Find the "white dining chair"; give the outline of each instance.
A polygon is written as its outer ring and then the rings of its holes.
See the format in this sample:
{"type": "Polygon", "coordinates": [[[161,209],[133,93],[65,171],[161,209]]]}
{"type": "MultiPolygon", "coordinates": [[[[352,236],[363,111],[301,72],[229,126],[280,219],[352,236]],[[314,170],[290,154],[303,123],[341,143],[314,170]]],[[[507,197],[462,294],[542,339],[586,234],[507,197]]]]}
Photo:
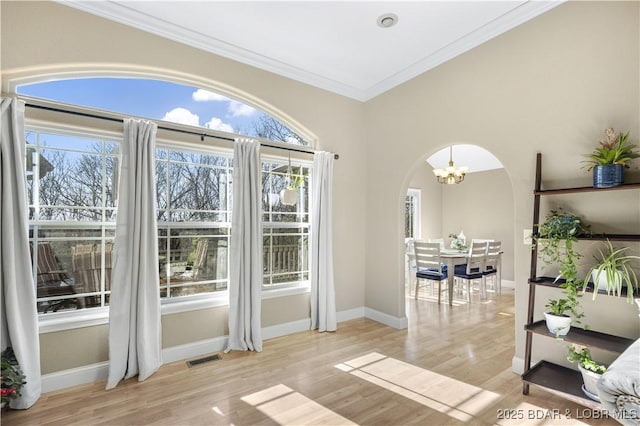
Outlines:
{"type": "Polygon", "coordinates": [[[467,292],[469,302],[471,302],[471,296],[474,282],[478,281],[482,299],[486,294],[486,290],[484,277],[486,253],[488,242],[476,242],[472,241],[467,258],[467,263],[463,265],[456,265],[454,268],[454,284],[460,289],[467,292]]]}
{"type": "Polygon", "coordinates": [[[494,290],[497,294],[501,294],[501,276],[500,272],[501,264],[500,266],[501,258],[501,241],[492,241],[487,244],[484,273],[485,285],[487,278],[491,279],[494,290]]]}
{"type": "MultiPolygon", "coordinates": [[[[427,284],[430,282],[437,282],[438,286],[438,304],[441,301],[442,287],[443,280],[446,284],[448,276],[447,266],[442,264],[440,253],[440,244],[421,241],[414,241],[414,248],[416,269],[415,297],[417,300],[420,280],[425,280],[427,284]]],[[[447,288],[445,284],[445,292],[447,288]]]]}

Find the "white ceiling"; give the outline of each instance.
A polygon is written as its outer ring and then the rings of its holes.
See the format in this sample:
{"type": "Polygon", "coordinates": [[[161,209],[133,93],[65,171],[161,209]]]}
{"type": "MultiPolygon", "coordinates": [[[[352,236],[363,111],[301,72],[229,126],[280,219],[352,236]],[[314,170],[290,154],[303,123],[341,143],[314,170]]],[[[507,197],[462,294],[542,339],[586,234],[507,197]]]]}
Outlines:
{"type": "Polygon", "coordinates": [[[558,5],[561,1],[412,1],[406,2],[360,1],[147,1],[57,0],[63,4],[134,27],[354,99],[366,101],[558,5]],[[395,26],[383,29],[377,25],[377,18],[384,13],[395,13],[399,19],[395,26]]]}

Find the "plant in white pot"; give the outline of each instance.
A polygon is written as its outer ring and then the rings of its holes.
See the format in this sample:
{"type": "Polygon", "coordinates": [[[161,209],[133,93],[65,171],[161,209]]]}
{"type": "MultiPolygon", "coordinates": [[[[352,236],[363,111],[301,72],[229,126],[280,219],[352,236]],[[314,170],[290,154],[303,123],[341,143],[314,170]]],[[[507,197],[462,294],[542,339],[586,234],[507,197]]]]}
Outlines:
{"type": "Polygon", "coordinates": [[[300,175],[290,175],[288,174],[286,178],[286,184],[285,188],[281,192],[280,196],[282,204],[291,206],[297,204],[298,194],[298,190],[304,183],[304,176],[300,175]]]}
{"type": "Polygon", "coordinates": [[[590,398],[600,402],[597,390],[597,383],[603,373],[606,372],[607,367],[593,360],[593,359],[588,348],[584,347],[578,349],[573,345],[569,347],[569,352],[566,359],[571,362],[577,362],[579,369],[582,374],[584,384],[582,388],[583,392],[590,398]]]}
{"type": "Polygon", "coordinates": [[[302,173],[302,166],[299,170],[299,174],[292,174],[291,161],[289,156],[289,161],[287,171],[285,178],[285,187],[280,193],[281,202],[285,205],[292,206],[296,204],[298,199],[298,195],[299,189],[304,183],[305,177],[302,173]]]}
{"type": "Polygon", "coordinates": [[[579,325],[584,314],[580,311],[580,298],[582,294],[578,291],[582,286],[582,280],[577,278],[577,268],[576,261],[582,257],[574,248],[574,244],[577,240],[577,236],[589,232],[588,228],[577,215],[560,210],[550,210],[544,221],[539,227],[536,238],[540,245],[540,252],[545,263],[560,266],[560,271],[555,280],[564,279],[563,283],[559,285],[563,292],[563,298],[550,299],[545,306],[548,310],[544,314],[548,330],[557,336],[566,335],[569,331],[572,319],[579,325]]]}
{"type": "Polygon", "coordinates": [[[609,240],[606,240],[606,250],[598,249],[598,256],[593,256],[596,262],[588,272],[585,278],[583,286],[583,291],[585,291],[590,277],[594,284],[594,289],[593,298],[594,300],[599,290],[604,290],[608,294],[620,297],[622,292],[623,287],[627,286],[627,301],[632,304],[634,299],[634,294],[638,289],[638,279],[634,269],[629,263],[635,260],[640,260],[640,256],[629,255],[625,253],[630,247],[615,248],[609,240]]]}

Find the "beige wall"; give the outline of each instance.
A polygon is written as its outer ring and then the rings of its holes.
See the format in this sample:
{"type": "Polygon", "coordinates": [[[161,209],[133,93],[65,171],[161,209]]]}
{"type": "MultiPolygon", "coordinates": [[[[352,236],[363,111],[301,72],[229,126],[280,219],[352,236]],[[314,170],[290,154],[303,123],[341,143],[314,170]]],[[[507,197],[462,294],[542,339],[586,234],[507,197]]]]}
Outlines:
{"type": "MultiPolygon", "coordinates": [[[[531,228],[535,161],[536,151],[544,154],[545,185],[553,182],[590,184],[589,174],[581,168],[582,154],[590,153],[606,127],[613,126],[621,130],[630,130],[636,143],[640,134],[639,2],[570,2],[562,5],[366,103],[367,162],[369,167],[366,278],[367,282],[366,303],[368,307],[399,316],[404,314],[402,295],[402,267],[401,211],[398,206],[413,173],[430,153],[454,143],[468,143],[478,145],[493,153],[504,165],[511,182],[515,209],[513,221],[516,292],[516,357],[523,357],[529,258],[528,247],[521,242],[522,229],[531,228]],[[386,165],[384,174],[373,173],[381,162],[386,165]],[[393,150],[388,147],[388,140],[394,140],[393,150]]],[[[629,326],[626,331],[638,336],[637,315],[630,317],[625,301],[613,300],[607,310],[613,315],[597,326],[612,327],[619,321],[629,326]]],[[[612,196],[626,202],[629,229],[639,229],[640,194],[636,191],[612,196]]]]}
{"type": "Polygon", "coordinates": [[[514,207],[511,183],[504,169],[488,171],[468,174],[462,184],[456,185],[446,185],[443,189],[442,235],[447,238],[450,233],[458,233],[462,230],[469,241],[474,238],[479,239],[490,239],[502,242],[502,279],[514,281],[514,207]]]}
{"type": "MultiPolygon", "coordinates": [[[[5,2],[0,3],[2,24],[1,55],[3,91],[11,79],[61,71],[95,70],[152,73],[223,92],[264,109],[317,137],[317,147],[341,154],[335,170],[334,229],[336,295],[338,311],[364,306],[395,317],[404,318],[403,275],[403,200],[412,178],[430,154],[453,143],[468,143],[481,146],[496,155],[505,166],[513,197],[514,275],[516,282],[516,356],[523,355],[529,250],[521,241],[522,230],[531,227],[532,194],[535,152],[544,153],[545,183],[576,181],[588,185],[591,178],[580,167],[581,155],[590,152],[606,126],[630,130],[634,142],[640,134],[639,2],[571,2],[562,5],[364,104],[170,41],[144,33],[50,2],[5,2]]],[[[104,347],[104,333],[100,327],[51,334],[42,337],[44,371],[52,371],[92,363],[104,356],[84,351],[69,365],[61,361],[70,351],[52,341],[73,342],[88,335],[98,347],[104,347]],[[60,348],[61,354],[48,349],[50,345],[60,348]]],[[[177,343],[202,337],[196,334],[186,339],[177,336],[183,324],[202,324],[225,315],[215,311],[164,316],[165,340],[177,343]]],[[[623,301],[606,300],[591,308],[599,320],[605,309],[613,313],[614,319],[602,318],[598,325],[615,330],[617,320],[624,325],[626,334],[640,334],[628,317],[631,310],[623,301]]],[[[295,298],[296,308],[290,309],[290,298],[270,299],[265,310],[264,322],[271,325],[301,319],[304,298],[295,298]]],[[[632,219],[624,225],[640,227],[640,193],[612,196],[628,203],[632,219]]],[[[208,335],[222,333],[218,323],[208,335]]]]}

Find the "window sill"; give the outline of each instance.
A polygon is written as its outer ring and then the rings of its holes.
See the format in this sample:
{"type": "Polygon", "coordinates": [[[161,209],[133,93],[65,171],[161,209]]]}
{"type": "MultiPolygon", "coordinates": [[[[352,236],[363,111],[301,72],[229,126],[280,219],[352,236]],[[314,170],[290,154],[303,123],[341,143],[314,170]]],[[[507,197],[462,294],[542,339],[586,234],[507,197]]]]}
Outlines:
{"type": "MultiPolygon", "coordinates": [[[[39,317],[39,333],[43,334],[79,328],[108,324],[109,311],[107,306],[103,308],[94,308],[77,311],[70,311],[46,314],[39,317]]],[[[178,298],[163,301],[161,307],[161,315],[167,315],[196,310],[228,306],[228,291],[223,291],[215,294],[199,297],[195,296],[178,298]]],[[[262,295],[263,300],[302,294],[310,292],[310,284],[305,281],[286,287],[263,290],[262,295]]]]}
{"type": "Polygon", "coordinates": [[[263,289],[262,294],[262,298],[263,300],[267,299],[290,296],[299,294],[308,293],[310,292],[310,282],[306,281],[307,282],[298,282],[292,285],[287,285],[286,287],[266,289],[263,289]]]}
{"type": "Polygon", "coordinates": [[[109,312],[106,306],[101,308],[95,308],[85,309],[78,311],[69,311],[56,313],[46,314],[39,316],[38,321],[40,334],[62,331],[70,329],[80,328],[107,324],[109,312]]]}

